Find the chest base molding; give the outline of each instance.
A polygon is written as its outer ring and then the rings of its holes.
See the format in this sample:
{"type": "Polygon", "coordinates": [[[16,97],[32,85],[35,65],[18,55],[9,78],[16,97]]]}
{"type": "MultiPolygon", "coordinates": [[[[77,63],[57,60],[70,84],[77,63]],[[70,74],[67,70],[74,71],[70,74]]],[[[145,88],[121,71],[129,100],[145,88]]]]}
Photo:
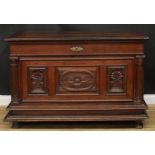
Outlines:
{"type": "Polygon", "coordinates": [[[38,126],[37,122],[41,122],[44,127],[49,126],[53,127],[52,126],[59,122],[58,126],[64,125],[69,123],[69,127],[72,127],[73,123],[75,125],[74,126],[79,124],[83,122],[87,126],[88,122],[88,126],[92,123],[98,122],[100,127],[106,127],[107,125],[111,127],[119,127],[119,125],[122,127],[130,127],[130,124],[132,124],[131,127],[142,128],[143,126],[143,121],[148,118],[148,116],[146,112],[147,106],[144,101],[143,104],[137,104],[133,103],[132,105],[127,103],[127,104],[122,105],[122,103],[117,104],[112,106],[107,104],[106,105],[101,103],[85,104],[82,106],[77,104],[74,106],[69,105],[67,106],[61,105],[63,106],[61,106],[56,103],[51,105],[53,106],[42,106],[38,107],[34,106],[20,106],[14,105],[11,103],[7,108],[9,111],[5,119],[6,121],[10,121],[14,122],[13,125],[14,129],[22,126],[21,123],[27,123],[24,125],[28,126],[30,125],[38,126]],[[30,124],[33,123],[35,124],[30,124]]]}

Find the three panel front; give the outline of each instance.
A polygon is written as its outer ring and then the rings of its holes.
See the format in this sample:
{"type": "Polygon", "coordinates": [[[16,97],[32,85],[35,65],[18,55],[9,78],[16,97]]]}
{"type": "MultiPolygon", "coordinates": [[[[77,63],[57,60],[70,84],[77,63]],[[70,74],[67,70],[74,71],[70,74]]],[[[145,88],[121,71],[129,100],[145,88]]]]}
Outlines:
{"type": "Polygon", "coordinates": [[[31,60],[21,60],[21,75],[22,79],[21,83],[23,86],[21,91],[22,93],[22,98],[25,102],[28,101],[32,101],[39,102],[47,100],[51,102],[66,102],[74,101],[78,102],[82,101],[83,102],[91,102],[96,101],[100,102],[117,100],[120,101],[133,101],[133,87],[134,83],[133,79],[134,69],[134,61],[131,59],[125,60],[120,60],[66,60],[60,61],[62,60],[39,60],[35,61],[31,60]]]}

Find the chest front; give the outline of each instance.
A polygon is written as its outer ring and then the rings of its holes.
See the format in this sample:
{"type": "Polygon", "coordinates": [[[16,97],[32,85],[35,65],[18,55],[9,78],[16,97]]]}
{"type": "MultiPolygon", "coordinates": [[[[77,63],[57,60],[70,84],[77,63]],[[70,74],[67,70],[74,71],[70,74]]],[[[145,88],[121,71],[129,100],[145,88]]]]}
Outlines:
{"type": "Polygon", "coordinates": [[[32,37],[28,38],[14,38],[9,40],[11,45],[10,48],[12,95],[12,100],[8,108],[9,112],[6,118],[7,120],[15,122],[24,122],[67,121],[133,121],[140,122],[147,118],[145,111],[146,107],[143,98],[143,75],[144,43],[142,38],[121,37],[99,37],[95,36],[84,38],[78,36],[57,38],[56,37],[36,38],[32,37]]]}

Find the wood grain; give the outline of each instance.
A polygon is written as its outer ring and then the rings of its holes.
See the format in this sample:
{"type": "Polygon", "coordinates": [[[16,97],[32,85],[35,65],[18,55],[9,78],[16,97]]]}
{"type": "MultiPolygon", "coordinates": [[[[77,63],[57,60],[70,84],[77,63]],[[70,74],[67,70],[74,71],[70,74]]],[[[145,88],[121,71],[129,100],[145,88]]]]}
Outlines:
{"type": "Polygon", "coordinates": [[[140,40],[149,39],[148,36],[142,34],[134,33],[127,33],[123,32],[121,33],[111,32],[113,33],[107,32],[89,32],[71,31],[62,31],[58,32],[46,31],[27,31],[25,32],[19,32],[15,34],[14,33],[11,37],[4,39],[7,41],[44,41],[53,41],[58,40],[56,41],[73,40],[88,40],[86,41],[91,40],[140,40]]]}
{"type": "Polygon", "coordinates": [[[82,33],[71,33],[67,32],[59,33],[47,33],[30,33],[18,34],[12,37],[6,39],[10,44],[10,50],[9,57],[11,61],[12,93],[12,100],[7,110],[9,111],[6,117],[6,121],[12,121],[15,126],[18,123],[32,123],[37,124],[52,122],[49,124],[65,122],[71,122],[76,125],[78,122],[89,123],[93,122],[102,125],[103,120],[107,122],[112,121],[116,124],[122,121],[127,123],[133,121],[137,127],[142,127],[142,121],[148,117],[146,111],[147,108],[143,99],[143,74],[144,52],[144,42],[147,37],[142,35],[128,34],[122,34],[82,33]],[[117,108],[113,108],[117,104],[117,108]]]}
{"type": "MultiPolygon", "coordinates": [[[[155,131],[155,105],[149,105],[148,113],[149,115],[149,119],[146,119],[144,124],[143,129],[137,129],[131,126],[130,128],[122,128],[122,126],[114,125],[113,127],[105,127],[106,123],[106,122],[102,124],[90,124],[86,125],[86,123],[76,124],[63,124],[63,122],[60,126],[60,124],[56,124],[50,125],[51,126],[45,124],[44,126],[40,124],[41,125],[34,126],[33,124],[29,124],[28,128],[27,126],[21,128],[15,129],[11,128],[12,124],[11,122],[7,122],[3,121],[4,118],[6,114],[6,107],[2,106],[0,108],[0,129],[1,131],[6,130],[4,131],[10,130],[8,131],[19,130],[39,130],[62,130],[60,131],[68,130],[66,131],[71,130],[77,131],[80,130],[84,130],[89,131],[87,130],[99,131],[97,130],[106,131],[124,130],[129,131],[155,131]]],[[[128,124],[129,126],[131,125],[129,124],[128,124]]]]}
{"type": "Polygon", "coordinates": [[[56,56],[78,56],[76,55],[83,56],[93,56],[98,55],[96,56],[107,55],[119,55],[123,54],[124,55],[139,54],[143,54],[144,44],[143,46],[142,42],[135,43],[131,42],[116,42],[110,41],[107,43],[108,42],[98,41],[94,42],[90,41],[85,43],[78,41],[79,42],[71,41],[69,42],[60,42],[56,43],[50,42],[33,42],[33,45],[31,42],[25,43],[12,43],[10,49],[11,53],[9,54],[12,56],[56,56]],[[84,49],[83,51],[79,52],[74,52],[70,50],[70,48],[74,47],[78,46],[79,46],[84,49]]]}

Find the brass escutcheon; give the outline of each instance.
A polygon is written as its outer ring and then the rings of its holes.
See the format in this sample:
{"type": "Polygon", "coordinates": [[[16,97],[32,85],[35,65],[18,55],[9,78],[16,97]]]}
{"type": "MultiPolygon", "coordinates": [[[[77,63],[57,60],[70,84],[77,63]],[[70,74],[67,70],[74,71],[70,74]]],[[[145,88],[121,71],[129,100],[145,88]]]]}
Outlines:
{"type": "Polygon", "coordinates": [[[73,46],[75,47],[71,47],[70,50],[73,52],[79,52],[83,51],[83,48],[79,46],[73,46]]]}

